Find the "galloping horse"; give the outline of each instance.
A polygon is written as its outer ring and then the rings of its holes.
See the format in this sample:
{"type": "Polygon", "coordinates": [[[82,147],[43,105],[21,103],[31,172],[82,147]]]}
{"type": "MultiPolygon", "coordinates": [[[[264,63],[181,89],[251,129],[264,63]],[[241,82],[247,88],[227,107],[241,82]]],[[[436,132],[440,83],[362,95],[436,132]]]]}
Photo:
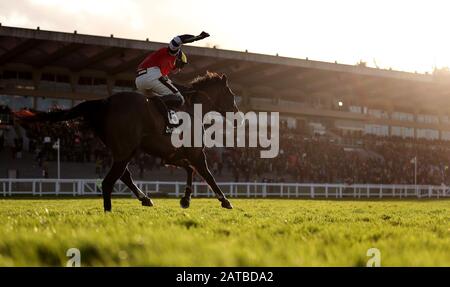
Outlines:
{"type": "MultiPolygon", "coordinates": [[[[19,118],[24,122],[43,121],[55,122],[83,118],[96,134],[111,151],[113,158],[113,165],[102,182],[102,192],[105,211],[112,211],[111,196],[115,182],[119,179],[134,193],[144,206],[153,206],[152,200],[141,191],[134,183],[128,168],[128,164],[137,151],[141,150],[151,155],[160,157],[168,163],[184,168],[187,173],[187,182],[184,195],[180,201],[181,207],[185,208],[189,207],[191,198],[193,171],[195,170],[208,184],[214,192],[224,208],[232,209],[232,205],[218,186],[208,167],[204,147],[182,147],[176,148],[172,145],[170,135],[165,134],[166,121],[156,102],[139,93],[133,92],[119,92],[103,100],[86,101],[70,109],[45,113],[40,113],[19,118]]],[[[204,75],[191,82],[192,89],[186,97],[186,103],[183,109],[187,112],[193,110],[193,104],[201,104],[203,114],[213,111],[219,112],[223,116],[228,112],[239,112],[235,100],[235,96],[228,85],[226,76],[208,72],[204,75]]]]}

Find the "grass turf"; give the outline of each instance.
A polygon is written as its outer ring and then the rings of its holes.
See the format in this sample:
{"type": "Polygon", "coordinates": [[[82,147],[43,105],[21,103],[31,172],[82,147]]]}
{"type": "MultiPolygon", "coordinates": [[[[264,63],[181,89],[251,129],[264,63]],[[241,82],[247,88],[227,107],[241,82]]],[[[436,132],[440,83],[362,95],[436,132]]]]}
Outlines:
{"type": "Polygon", "coordinates": [[[65,252],[70,248],[78,248],[81,253],[81,266],[365,266],[368,259],[367,250],[373,247],[381,251],[381,266],[450,266],[450,200],[416,201],[412,200],[370,201],[247,199],[230,199],[236,209],[230,210],[221,209],[218,200],[193,198],[190,209],[181,209],[177,199],[154,199],[155,207],[142,207],[136,199],[113,199],[113,213],[106,214],[102,211],[102,199],[0,199],[0,266],[65,266],[68,259],[65,252]]]}

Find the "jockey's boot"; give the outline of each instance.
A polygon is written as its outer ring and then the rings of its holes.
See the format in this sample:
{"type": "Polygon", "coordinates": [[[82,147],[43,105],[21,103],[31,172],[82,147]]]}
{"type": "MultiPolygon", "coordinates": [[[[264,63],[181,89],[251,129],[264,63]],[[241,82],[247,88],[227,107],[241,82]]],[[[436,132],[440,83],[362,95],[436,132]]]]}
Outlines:
{"type": "Polygon", "coordinates": [[[170,115],[169,110],[167,106],[164,102],[161,97],[155,96],[156,97],[152,97],[152,99],[160,113],[162,114],[165,121],[166,126],[170,126],[171,124],[169,120],[170,115]]]}

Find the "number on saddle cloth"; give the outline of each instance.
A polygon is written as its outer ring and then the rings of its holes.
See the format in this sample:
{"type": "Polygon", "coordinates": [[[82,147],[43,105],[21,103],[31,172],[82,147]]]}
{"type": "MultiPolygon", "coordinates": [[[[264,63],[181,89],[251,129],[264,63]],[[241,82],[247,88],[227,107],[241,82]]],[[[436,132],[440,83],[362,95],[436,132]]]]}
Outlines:
{"type": "Polygon", "coordinates": [[[161,98],[161,97],[157,96],[153,96],[149,98],[149,99],[154,103],[158,110],[164,118],[167,126],[171,128],[178,126],[180,125],[179,120],[174,110],[168,108],[167,106],[161,98]]]}

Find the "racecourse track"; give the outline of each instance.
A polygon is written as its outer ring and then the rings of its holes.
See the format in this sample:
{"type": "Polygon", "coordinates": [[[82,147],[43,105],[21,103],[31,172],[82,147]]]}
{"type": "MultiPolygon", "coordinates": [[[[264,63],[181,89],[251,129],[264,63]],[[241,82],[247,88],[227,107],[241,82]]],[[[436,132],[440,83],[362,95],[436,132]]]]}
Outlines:
{"type": "Polygon", "coordinates": [[[376,248],[380,251],[381,266],[450,266],[450,200],[310,200],[232,199],[235,209],[225,211],[215,199],[193,199],[190,209],[181,209],[177,199],[154,199],[155,207],[141,207],[136,199],[113,199],[113,213],[103,213],[102,199],[0,199],[0,266],[65,266],[68,259],[65,254],[70,247],[80,249],[82,266],[268,266],[365,266],[368,260],[367,249],[376,248]]]}

